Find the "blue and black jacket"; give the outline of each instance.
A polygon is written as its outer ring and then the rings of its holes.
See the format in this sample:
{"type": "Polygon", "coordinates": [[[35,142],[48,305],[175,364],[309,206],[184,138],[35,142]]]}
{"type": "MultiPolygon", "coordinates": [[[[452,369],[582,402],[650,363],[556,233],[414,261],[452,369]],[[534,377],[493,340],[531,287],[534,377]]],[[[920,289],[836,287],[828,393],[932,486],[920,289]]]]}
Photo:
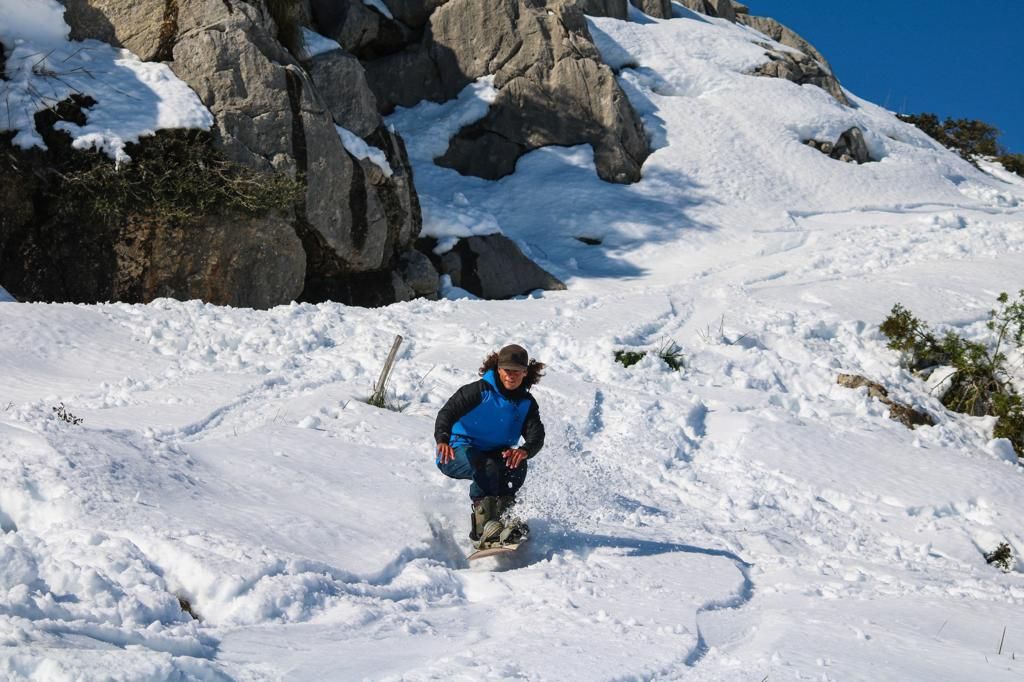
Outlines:
{"type": "Polygon", "coordinates": [[[536,401],[524,386],[511,392],[502,387],[494,369],[486,372],[480,380],[462,387],[452,396],[438,413],[435,424],[435,443],[449,443],[452,447],[469,446],[482,451],[498,451],[517,446],[521,435],[525,441],[522,447],[531,458],[543,447],[545,433],[536,401]]]}

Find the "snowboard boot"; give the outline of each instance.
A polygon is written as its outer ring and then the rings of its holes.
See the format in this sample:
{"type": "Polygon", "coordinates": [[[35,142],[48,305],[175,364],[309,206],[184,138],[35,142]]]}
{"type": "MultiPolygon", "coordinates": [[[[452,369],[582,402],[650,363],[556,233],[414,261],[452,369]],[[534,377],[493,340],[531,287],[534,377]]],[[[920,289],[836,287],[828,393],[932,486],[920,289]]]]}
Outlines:
{"type": "Polygon", "coordinates": [[[505,495],[497,498],[497,511],[503,527],[498,538],[501,544],[517,544],[526,540],[529,533],[529,527],[512,510],[516,503],[515,495],[505,495]]]}
{"type": "Polygon", "coordinates": [[[470,537],[476,547],[481,548],[487,547],[497,543],[504,527],[499,519],[497,497],[485,497],[473,501],[472,526],[470,537]]]}

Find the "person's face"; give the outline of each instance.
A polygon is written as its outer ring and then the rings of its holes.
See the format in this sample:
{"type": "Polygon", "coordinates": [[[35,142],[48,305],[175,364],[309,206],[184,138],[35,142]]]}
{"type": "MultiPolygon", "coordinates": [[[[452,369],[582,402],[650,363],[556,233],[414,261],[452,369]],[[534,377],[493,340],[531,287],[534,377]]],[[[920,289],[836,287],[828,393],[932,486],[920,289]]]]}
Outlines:
{"type": "Polygon", "coordinates": [[[499,368],[498,373],[502,384],[506,390],[514,390],[520,387],[525,378],[526,374],[526,370],[499,368]]]}

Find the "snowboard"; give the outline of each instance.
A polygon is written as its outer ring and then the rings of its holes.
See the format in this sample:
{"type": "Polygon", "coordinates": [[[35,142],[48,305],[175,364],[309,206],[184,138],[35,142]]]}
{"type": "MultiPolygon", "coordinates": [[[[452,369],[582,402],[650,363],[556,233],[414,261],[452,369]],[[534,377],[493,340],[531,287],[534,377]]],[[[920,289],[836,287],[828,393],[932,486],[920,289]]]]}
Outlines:
{"type": "Polygon", "coordinates": [[[472,561],[486,557],[511,553],[517,550],[523,542],[518,543],[502,545],[480,549],[476,549],[467,557],[468,561],[472,561]]]}

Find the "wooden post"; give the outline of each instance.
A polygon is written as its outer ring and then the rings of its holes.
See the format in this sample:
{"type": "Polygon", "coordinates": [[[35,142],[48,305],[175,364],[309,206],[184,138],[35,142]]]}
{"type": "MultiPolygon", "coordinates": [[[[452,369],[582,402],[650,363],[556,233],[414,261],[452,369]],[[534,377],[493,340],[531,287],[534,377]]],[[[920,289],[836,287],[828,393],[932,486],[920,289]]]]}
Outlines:
{"type": "Polygon", "coordinates": [[[372,405],[383,407],[385,403],[385,391],[389,375],[395,362],[398,350],[403,340],[402,335],[396,335],[393,344],[385,362],[378,380],[375,385],[373,394],[368,402],[372,405]]]}

